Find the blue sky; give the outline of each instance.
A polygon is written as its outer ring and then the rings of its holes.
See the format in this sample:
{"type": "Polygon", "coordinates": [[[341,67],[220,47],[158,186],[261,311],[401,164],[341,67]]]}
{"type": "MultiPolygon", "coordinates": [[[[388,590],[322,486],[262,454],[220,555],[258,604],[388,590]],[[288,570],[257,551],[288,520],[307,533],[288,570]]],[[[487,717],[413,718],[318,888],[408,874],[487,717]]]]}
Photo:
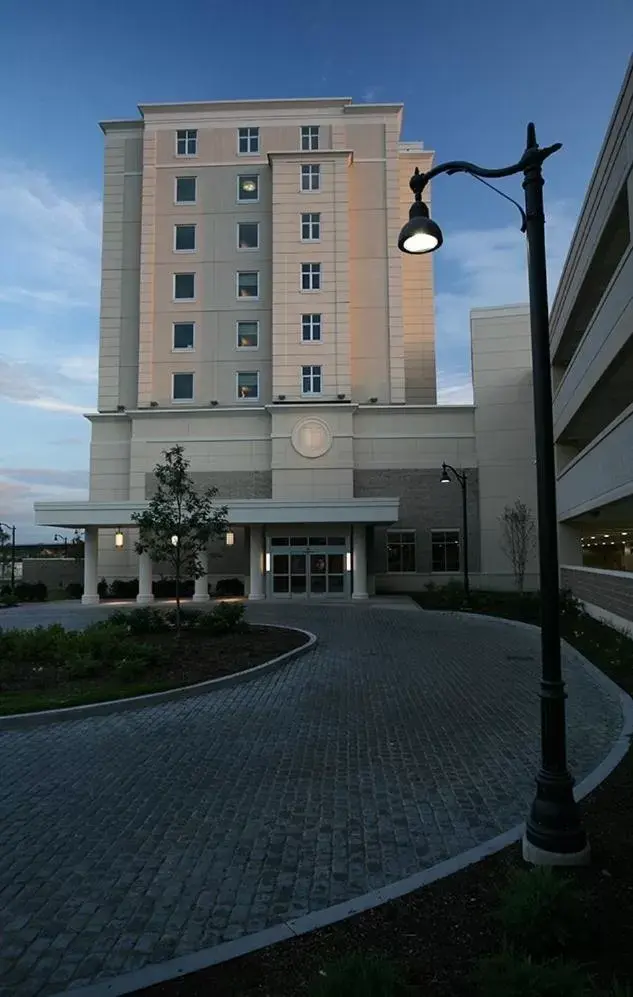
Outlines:
{"type": "MultiPolygon", "coordinates": [[[[527,5],[516,0],[456,0],[415,5],[403,0],[311,0],[304,2],[245,0],[235,5],[195,0],[181,6],[159,0],[33,0],[5,6],[0,41],[0,92],[4,93],[0,152],[0,520],[16,522],[21,539],[46,539],[52,532],[32,528],[32,501],[86,497],[89,425],[80,414],[95,407],[96,390],[102,137],[97,125],[99,119],[135,116],[138,102],[305,96],[350,96],[359,101],[405,102],[404,139],[423,141],[442,160],[462,157],[494,168],[517,160],[524,146],[526,121],[534,119],[541,144],[561,141],[565,148],[547,163],[548,245],[552,292],[629,57],[633,35],[633,4],[628,0],[536,0],[527,5]]],[[[434,216],[443,228],[446,243],[436,257],[437,350],[441,401],[469,400],[469,308],[525,300],[525,250],[513,207],[465,176],[441,177],[434,186],[434,216]]],[[[505,191],[521,200],[520,179],[503,182],[505,191]]]]}

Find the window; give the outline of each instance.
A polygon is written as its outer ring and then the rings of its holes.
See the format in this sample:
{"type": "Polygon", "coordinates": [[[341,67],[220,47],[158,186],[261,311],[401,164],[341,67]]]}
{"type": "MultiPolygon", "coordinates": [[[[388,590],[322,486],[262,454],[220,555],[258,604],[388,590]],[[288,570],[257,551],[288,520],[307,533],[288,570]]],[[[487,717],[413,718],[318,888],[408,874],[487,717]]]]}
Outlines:
{"type": "Polygon", "coordinates": [[[177,252],[191,252],[196,250],[196,226],[193,224],[178,224],[174,226],[174,250],[177,252]]]}
{"type": "Polygon", "coordinates": [[[237,349],[257,349],[259,344],[258,342],[259,336],[259,321],[237,321],[237,349]]]}
{"type": "Polygon", "coordinates": [[[255,202],[259,200],[259,175],[240,175],[237,179],[238,190],[237,197],[238,202],[255,202]]]}
{"type": "Polygon", "coordinates": [[[313,125],[301,126],[301,151],[313,151],[319,149],[319,126],[313,125]]]}
{"type": "Polygon", "coordinates": [[[460,568],[460,535],[458,530],[432,530],[431,534],[432,556],[432,572],[457,572],[460,568]]]}
{"type": "Polygon", "coordinates": [[[301,289],[305,291],[311,291],[320,290],[321,286],[321,263],[301,263],[301,289]]]}
{"type": "Polygon", "coordinates": [[[258,399],[259,395],[259,371],[251,371],[249,372],[237,372],[237,395],[238,399],[258,399]]]}
{"type": "Polygon", "coordinates": [[[237,272],[237,298],[250,298],[255,299],[259,297],[259,272],[237,272]]]}
{"type": "Polygon", "coordinates": [[[320,190],[320,165],[301,165],[301,189],[303,192],[316,191],[320,190]]]}
{"type": "Polygon", "coordinates": [[[173,323],[173,350],[192,350],[194,347],[195,323],[186,322],[188,323],[173,323]]]}
{"type": "Polygon", "coordinates": [[[173,401],[180,401],[184,402],[193,400],[194,396],[194,374],[178,372],[172,375],[172,397],[173,401]]]}
{"type": "Polygon", "coordinates": [[[320,239],[320,213],[301,213],[301,237],[302,241],[316,241],[320,239]]]}
{"type": "Polygon", "coordinates": [[[175,186],[175,202],[178,204],[195,203],[197,192],[197,178],[194,176],[176,177],[175,186]]]}
{"type": "Polygon", "coordinates": [[[259,151],[259,127],[245,127],[238,129],[238,151],[240,155],[249,154],[257,154],[259,151]]]}
{"type": "Polygon", "coordinates": [[[177,138],[176,149],[178,156],[195,156],[197,153],[197,130],[188,129],[186,130],[178,130],[176,134],[177,138]]]}
{"type": "Polygon", "coordinates": [[[304,365],[301,369],[301,386],[302,394],[307,395],[320,394],[322,390],[322,367],[319,365],[304,365]]]}
{"type": "Polygon", "coordinates": [[[415,572],[415,530],[409,530],[399,531],[387,530],[387,570],[391,573],[415,572]]]}
{"type": "Polygon", "coordinates": [[[259,223],[255,222],[239,222],[237,228],[237,246],[239,250],[253,250],[259,248],[259,223]]]}
{"type": "Polygon", "coordinates": [[[195,297],[195,274],[191,273],[179,273],[173,275],[174,279],[174,299],[179,300],[193,300],[195,297]]]}
{"type": "Polygon", "coordinates": [[[309,313],[303,314],[301,323],[302,327],[302,342],[321,342],[321,313],[309,313]]]}

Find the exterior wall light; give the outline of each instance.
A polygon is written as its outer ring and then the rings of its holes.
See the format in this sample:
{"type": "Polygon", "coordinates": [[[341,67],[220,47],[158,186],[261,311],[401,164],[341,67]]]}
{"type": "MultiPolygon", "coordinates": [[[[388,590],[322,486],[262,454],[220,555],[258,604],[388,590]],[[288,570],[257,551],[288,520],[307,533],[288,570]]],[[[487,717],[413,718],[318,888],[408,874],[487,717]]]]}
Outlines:
{"type": "Polygon", "coordinates": [[[346,552],[346,569],[348,572],[352,570],[352,555],[350,551],[346,552]]]}
{"type": "Polygon", "coordinates": [[[265,557],[265,572],[270,572],[271,568],[271,557],[270,552],[266,552],[265,557]]]}
{"type": "Polygon", "coordinates": [[[178,535],[172,535],[171,540],[171,542],[174,547],[178,546],[179,542],[179,538],[178,535]]]}
{"type": "Polygon", "coordinates": [[[225,542],[227,546],[233,546],[235,542],[235,536],[234,532],[228,530],[225,535],[225,542]]]}
{"type": "Polygon", "coordinates": [[[116,531],[114,539],[115,548],[120,549],[124,547],[124,535],[120,528],[116,531]]]}

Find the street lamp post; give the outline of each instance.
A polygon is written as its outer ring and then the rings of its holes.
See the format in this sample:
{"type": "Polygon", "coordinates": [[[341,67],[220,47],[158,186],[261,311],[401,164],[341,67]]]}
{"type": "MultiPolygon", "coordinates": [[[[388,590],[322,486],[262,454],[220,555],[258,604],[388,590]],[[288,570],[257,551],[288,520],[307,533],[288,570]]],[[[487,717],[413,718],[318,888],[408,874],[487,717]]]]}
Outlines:
{"type": "Polygon", "coordinates": [[[460,486],[462,491],[462,514],[463,520],[462,541],[464,592],[467,603],[470,598],[469,569],[469,563],[468,554],[469,550],[468,539],[467,490],[467,477],[465,471],[459,472],[451,465],[444,462],[442,465],[442,475],[439,482],[446,485],[451,483],[449,471],[453,474],[460,486]]]}
{"type": "Polygon", "coordinates": [[[0,522],[0,529],[4,527],[10,531],[11,535],[11,591],[15,592],[15,576],[16,554],[16,527],[7,523],[0,522]]]}
{"type": "Polygon", "coordinates": [[[454,161],[438,165],[423,175],[416,170],[409,184],[415,196],[408,221],[401,230],[397,246],[405,253],[427,253],[439,248],[443,240],[440,228],[430,217],[428,208],[421,199],[428,182],[440,174],[466,173],[487,184],[487,180],[524,173],[525,210],[501,191],[496,191],[517,206],[522,218],[521,230],[527,234],[529,289],[536,455],[541,599],[541,766],[536,778],[536,794],[527,820],[523,844],[524,859],[535,864],[581,864],[589,861],[589,847],[573,792],[573,781],[567,766],[566,750],[565,691],[561,668],[559,575],[554,447],[544,215],[542,165],[547,158],[561,148],[560,143],[541,149],[537,143],[534,125],[529,123],[526,147],[518,163],[501,169],[486,169],[465,161],[454,161]]]}

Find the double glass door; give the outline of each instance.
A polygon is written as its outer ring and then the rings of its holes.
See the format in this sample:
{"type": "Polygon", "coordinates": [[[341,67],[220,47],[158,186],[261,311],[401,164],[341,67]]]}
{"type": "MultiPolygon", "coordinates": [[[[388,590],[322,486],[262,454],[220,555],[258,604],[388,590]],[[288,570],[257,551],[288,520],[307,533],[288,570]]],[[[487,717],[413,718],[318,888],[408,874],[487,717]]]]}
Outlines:
{"type": "Polygon", "coordinates": [[[287,538],[273,537],[270,544],[271,562],[271,594],[275,597],[285,597],[336,596],[343,597],[347,594],[349,574],[346,570],[346,537],[332,537],[306,538],[302,544],[293,542],[304,538],[287,538]],[[319,543],[306,543],[308,539],[319,539],[319,543]]]}

